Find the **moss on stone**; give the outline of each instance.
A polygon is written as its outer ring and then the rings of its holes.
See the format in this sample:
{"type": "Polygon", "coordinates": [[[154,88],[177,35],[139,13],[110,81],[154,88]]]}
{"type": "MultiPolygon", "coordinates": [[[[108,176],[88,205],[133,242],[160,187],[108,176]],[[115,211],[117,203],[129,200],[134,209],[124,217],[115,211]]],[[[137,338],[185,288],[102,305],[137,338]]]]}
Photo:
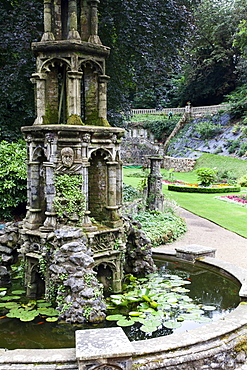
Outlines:
{"type": "Polygon", "coordinates": [[[101,117],[98,116],[98,112],[96,110],[89,115],[87,117],[86,121],[86,125],[95,126],[110,127],[110,125],[108,121],[105,118],[101,117]]]}
{"type": "Polygon", "coordinates": [[[67,125],[84,125],[80,116],[76,114],[73,114],[69,116],[67,120],[67,125]]]}
{"type": "Polygon", "coordinates": [[[58,111],[51,107],[49,103],[46,108],[46,112],[44,117],[43,115],[43,124],[47,125],[50,124],[57,124],[58,122],[58,111]]]}
{"type": "Polygon", "coordinates": [[[243,352],[247,353],[247,336],[242,336],[239,341],[235,347],[235,351],[238,352],[245,351],[243,352]]]}

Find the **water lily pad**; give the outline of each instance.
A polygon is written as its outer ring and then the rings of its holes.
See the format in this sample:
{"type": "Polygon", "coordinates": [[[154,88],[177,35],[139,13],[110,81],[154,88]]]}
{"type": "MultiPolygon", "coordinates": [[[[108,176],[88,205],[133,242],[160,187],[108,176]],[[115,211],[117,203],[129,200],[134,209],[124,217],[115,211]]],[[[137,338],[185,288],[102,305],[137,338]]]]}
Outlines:
{"type": "Polygon", "coordinates": [[[53,305],[51,303],[47,302],[38,302],[37,305],[38,308],[45,307],[50,307],[53,305]]]}
{"type": "Polygon", "coordinates": [[[36,316],[22,316],[21,318],[20,316],[20,321],[25,322],[29,322],[34,320],[36,316]]]}
{"type": "Polygon", "coordinates": [[[132,317],[131,319],[135,321],[136,322],[138,322],[142,324],[145,324],[146,321],[146,317],[132,317]]]}
{"type": "Polygon", "coordinates": [[[16,295],[21,295],[26,293],[26,291],[24,290],[15,290],[11,292],[11,294],[16,295]]]}
{"type": "Polygon", "coordinates": [[[5,291],[7,291],[7,288],[3,287],[1,287],[0,290],[0,292],[5,291]]]}
{"type": "Polygon", "coordinates": [[[181,327],[182,325],[180,322],[176,321],[165,321],[163,324],[166,328],[173,329],[181,327]]]}
{"type": "Polygon", "coordinates": [[[201,307],[203,308],[202,309],[207,311],[211,311],[216,310],[216,307],[214,306],[209,305],[205,305],[201,307]]]}
{"type": "Polygon", "coordinates": [[[0,304],[0,308],[6,308],[6,302],[1,302],[0,304]]]}
{"type": "Polygon", "coordinates": [[[133,317],[139,316],[143,313],[136,311],[131,311],[130,313],[129,311],[129,316],[135,316],[133,317]]]}
{"type": "Polygon", "coordinates": [[[20,304],[16,302],[6,302],[4,303],[0,303],[0,305],[3,304],[5,305],[5,308],[9,309],[16,308],[20,307],[20,304]]]}
{"type": "Polygon", "coordinates": [[[110,298],[113,299],[122,300],[123,296],[124,295],[119,295],[121,294],[117,295],[111,295],[110,298]]]}
{"type": "Polygon", "coordinates": [[[111,321],[116,321],[121,320],[126,318],[127,317],[120,314],[115,314],[117,315],[110,315],[106,316],[106,320],[111,321]]]}
{"type": "Polygon", "coordinates": [[[131,326],[136,322],[133,320],[122,319],[122,320],[117,321],[117,325],[122,327],[131,326]]]}
{"type": "Polygon", "coordinates": [[[157,330],[157,327],[153,327],[144,325],[142,326],[141,326],[140,330],[146,333],[151,333],[157,330]]]}
{"type": "Polygon", "coordinates": [[[18,296],[6,296],[2,298],[0,298],[0,300],[10,301],[13,300],[18,300],[22,297],[18,296]]]}
{"type": "Polygon", "coordinates": [[[146,308],[144,309],[149,308],[149,304],[145,302],[144,302],[140,303],[141,304],[137,307],[144,308],[146,308]]]}
{"type": "Polygon", "coordinates": [[[150,313],[157,312],[152,308],[141,308],[140,311],[145,312],[149,312],[150,313]]]}
{"type": "Polygon", "coordinates": [[[58,321],[58,318],[56,317],[47,317],[46,320],[48,322],[54,322],[58,321]]]}
{"type": "Polygon", "coordinates": [[[49,307],[50,308],[42,307],[40,308],[38,308],[37,311],[41,314],[48,316],[58,316],[60,313],[61,312],[53,308],[49,307]]]}
{"type": "Polygon", "coordinates": [[[204,316],[200,316],[200,317],[194,319],[194,321],[200,323],[205,323],[210,322],[213,320],[209,318],[204,316]]]}

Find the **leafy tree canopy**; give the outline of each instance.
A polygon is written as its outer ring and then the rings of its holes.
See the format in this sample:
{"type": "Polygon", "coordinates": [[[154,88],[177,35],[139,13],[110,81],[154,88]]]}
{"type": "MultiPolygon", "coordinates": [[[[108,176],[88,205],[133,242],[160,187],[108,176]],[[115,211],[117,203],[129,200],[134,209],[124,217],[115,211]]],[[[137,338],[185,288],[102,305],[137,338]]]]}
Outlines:
{"type": "Polygon", "coordinates": [[[10,141],[15,139],[21,136],[20,131],[21,126],[28,125],[32,123],[34,119],[34,97],[32,85],[30,81],[31,74],[35,71],[35,60],[32,55],[31,48],[31,42],[36,40],[40,37],[43,8],[42,1],[34,0],[27,0],[23,1],[19,0],[1,0],[0,5],[0,78],[1,82],[0,87],[0,116],[1,138],[10,141]]]}
{"type": "Polygon", "coordinates": [[[103,43],[111,47],[111,54],[107,63],[108,74],[112,77],[109,86],[109,107],[116,112],[128,108],[130,102],[134,101],[134,106],[138,107],[138,100],[152,108],[164,105],[166,100],[169,73],[178,67],[180,51],[190,29],[191,21],[191,14],[190,9],[192,1],[182,0],[102,0],[100,6],[100,33],[103,43]]]}
{"type": "Polygon", "coordinates": [[[185,50],[184,58],[185,62],[182,74],[174,80],[175,88],[175,97],[172,101],[173,104],[185,105],[186,101],[190,101],[194,105],[208,105],[221,103],[225,95],[232,91],[236,86],[237,78],[236,69],[239,59],[240,53],[233,43],[235,33],[239,23],[242,18],[246,17],[246,7],[243,0],[237,0],[233,2],[229,0],[202,0],[199,4],[194,7],[194,32],[192,37],[185,50]]]}

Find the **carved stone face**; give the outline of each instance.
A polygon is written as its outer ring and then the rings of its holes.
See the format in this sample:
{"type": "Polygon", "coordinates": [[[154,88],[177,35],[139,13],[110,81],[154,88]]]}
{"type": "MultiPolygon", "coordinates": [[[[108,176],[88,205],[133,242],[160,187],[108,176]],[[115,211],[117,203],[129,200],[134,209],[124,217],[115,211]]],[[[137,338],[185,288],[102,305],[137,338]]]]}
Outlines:
{"type": "Polygon", "coordinates": [[[74,153],[72,148],[68,147],[64,148],[61,151],[62,162],[65,167],[70,168],[72,165],[74,161],[74,153]]]}

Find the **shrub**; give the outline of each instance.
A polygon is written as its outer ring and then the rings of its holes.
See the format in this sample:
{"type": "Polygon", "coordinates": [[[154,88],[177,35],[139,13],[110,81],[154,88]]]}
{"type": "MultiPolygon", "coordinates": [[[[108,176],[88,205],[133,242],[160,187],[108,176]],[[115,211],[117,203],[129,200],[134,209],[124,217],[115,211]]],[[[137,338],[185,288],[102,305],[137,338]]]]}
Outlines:
{"type": "Polygon", "coordinates": [[[205,168],[200,168],[196,170],[197,177],[200,182],[201,185],[204,186],[208,186],[214,182],[215,180],[216,182],[216,172],[215,170],[210,168],[207,168],[203,167],[205,168]]]}
{"type": "Polygon", "coordinates": [[[168,137],[178,122],[181,118],[179,115],[173,115],[173,116],[169,118],[169,117],[164,115],[163,117],[158,119],[152,120],[147,120],[143,122],[144,129],[145,128],[150,129],[150,130],[153,134],[155,139],[159,141],[164,141],[165,138],[164,135],[168,137]]]}
{"type": "Polygon", "coordinates": [[[202,139],[211,139],[222,132],[222,128],[220,124],[216,124],[211,121],[203,121],[195,125],[195,130],[201,138],[202,139]]]}
{"type": "Polygon", "coordinates": [[[123,201],[125,202],[129,202],[133,200],[141,197],[140,192],[135,188],[130,185],[123,184],[123,201]]]}
{"type": "Polygon", "coordinates": [[[230,154],[235,152],[235,151],[239,149],[240,145],[240,140],[229,140],[228,139],[227,144],[228,151],[230,154]]]}
{"type": "Polygon", "coordinates": [[[216,181],[219,182],[224,182],[229,184],[230,183],[234,183],[236,181],[236,177],[232,171],[221,169],[223,170],[218,170],[216,175],[217,177],[216,181]]]}
{"type": "Polygon", "coordinates": [[[208,187],[189,186],[183,185],[177,185],[171,184],[173,185],[168,185],[168,190],[171,191],[183,192],[194,193],[223,193],[234,192],[238,192],[241,190],[240,186],[230,186],[208,187]]]}
{"type": "Polygon", "coordinates": [[[245,142],[246,143],[242,143],[239,149],[238,154],[240,156],[245,156],[247,155],[246,151],[247,153],[247,143],[245,142]]]}
{"type": "Polygon", "coordinates": [[[8,143],[5,141],[0,142],[0,218],[5,220],[12,219],[14,210],[20,205],[26,202],[26,157],[26,153],[25,144],[22,140],[16,143],[8,143]]]}
{"type": "Polygon", "coordinates": [[[247,175],[243,175],[245,176],[240,177],[237,181],[238,184],[243,187],[247,187],[247,175]]]}
{"type": "Polygon", "coordinates": [[[233,118],[238,118],[242,117],[242,118],[246,117],[247,105],[247,97],[246,99],[247,93],[247,89],[246,85],[244,85],[237,88],[229,95],[227,97],[230,104],[230,112],[233,118]]]}
{"type": "Polygon", "coordinates": [[[184,220],[180,217],[176,215],[172,212],[166,212],[162,213],[156,212],[149,212],[140,212],[132,217],[141,223],[143,231],[153,244],[153,246],[157,246],[163,244],[169,243],[176,239],[183,234],[186,230],[186,225],[184,220]]]}

